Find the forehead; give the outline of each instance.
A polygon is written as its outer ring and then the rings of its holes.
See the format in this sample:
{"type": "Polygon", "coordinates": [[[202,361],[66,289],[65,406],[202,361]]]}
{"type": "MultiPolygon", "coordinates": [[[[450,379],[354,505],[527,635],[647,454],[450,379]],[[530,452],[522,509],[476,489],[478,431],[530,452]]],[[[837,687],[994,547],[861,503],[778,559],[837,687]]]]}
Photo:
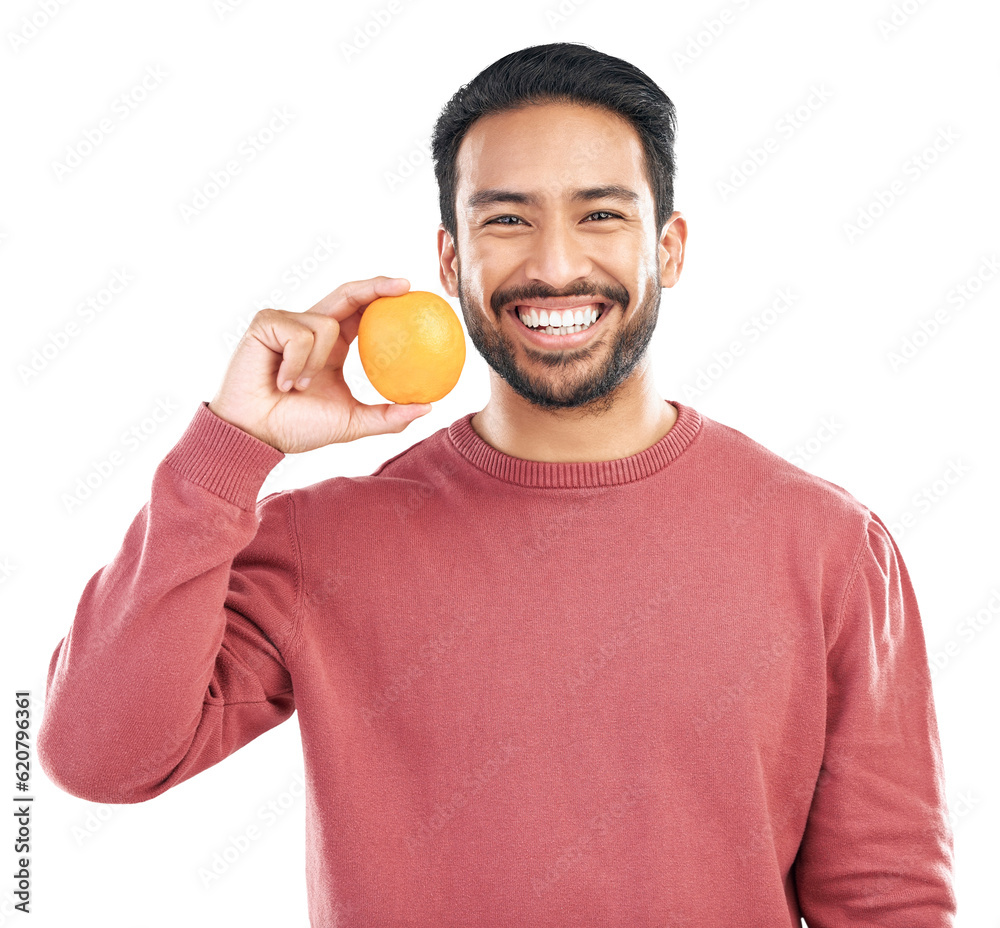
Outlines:
{"type": "Polygon", "coordinates": [[[565,103],[535,104],[482,117],[470,127],[463,140],[456,159],[457,175],[456,196],[460,212],[466,212],[469,196],[479,190],[503,187],[547,197],[560,197],[579,187],[618,184],[652,198],[645,172],[645,158],[640,138],[630,122],[605,108],[565,103]]]}

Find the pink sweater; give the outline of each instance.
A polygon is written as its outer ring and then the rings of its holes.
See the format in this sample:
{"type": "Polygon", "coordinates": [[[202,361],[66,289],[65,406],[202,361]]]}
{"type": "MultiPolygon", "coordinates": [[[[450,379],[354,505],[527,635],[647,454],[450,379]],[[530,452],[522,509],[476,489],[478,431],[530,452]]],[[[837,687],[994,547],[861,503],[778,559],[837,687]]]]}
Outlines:
{"type": "Polygon", "coordinates": [[[592,463],[533,462],[504,455],[479,438],[466,415],[386,461],[371,476],[341,477],[255,499],[281,453],[199,407],[187,431],[155,471],[150,500],[134,520],[116,557],[86,585],[73,625],[53,656],[38,747],[44,769],[57,785],[76,796],[103,803],[144,802],[214,764],[298,711],[306,773],[309,906],[313,928],[592,926],[596,928],[779,928],[806,919],[811,928],[942,928],[953,925],[952,847],[929,670],[917,604],[900,552],[881,520],[845,490],[792,465],[737,431],[672,400],[680,417],[654,446],[624,459],[592,463]]]}

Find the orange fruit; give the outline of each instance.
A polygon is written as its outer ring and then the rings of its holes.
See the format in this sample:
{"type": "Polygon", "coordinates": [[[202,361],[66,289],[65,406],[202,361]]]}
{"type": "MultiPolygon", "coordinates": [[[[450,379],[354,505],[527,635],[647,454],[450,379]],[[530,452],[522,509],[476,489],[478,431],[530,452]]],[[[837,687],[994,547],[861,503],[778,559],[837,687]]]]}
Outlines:
{"type": "Polygon", "coordinates": [[[465,334],[458,317],[448,302],[436,294],[425,291],[410,291],[402,295],[377,298],[364,309],[359,324],[357,337],[360,360],[370,382],[383,397],[392,402],[402,404],[435,402],[448,394],[458,382],[466,357],[465,334]]]}

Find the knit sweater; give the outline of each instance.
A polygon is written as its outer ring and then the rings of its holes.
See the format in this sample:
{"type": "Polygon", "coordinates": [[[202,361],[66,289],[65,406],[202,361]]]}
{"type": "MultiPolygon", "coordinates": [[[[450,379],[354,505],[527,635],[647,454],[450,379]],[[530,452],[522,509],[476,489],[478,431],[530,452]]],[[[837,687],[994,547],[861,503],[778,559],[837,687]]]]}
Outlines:
{"type": "Polygon", "coordinates": [[[216,763],[297,711],[305,759],[308,907],[313,928],[569,928],[774,928],[807,922],[811,928],[942,928],[953,925],[952,841],[925,643],[915,596],[901,554],[882,520],[842,488],[798,468],[741,433],[672,400],[679,417],[666,435],[642,452],[610,462],[554,463],[513,458],[487,444],[464,416],[387,460],[369,476],[335,478],[257,499],[262,482],[284,455],[199,406],[187,430],[154,472],[150,498],[131,524],[119,553],[87,583],[71,628],[52,656],[38,748],[44,771],[67,792],[102,804],[144,802],[216,763]]]}

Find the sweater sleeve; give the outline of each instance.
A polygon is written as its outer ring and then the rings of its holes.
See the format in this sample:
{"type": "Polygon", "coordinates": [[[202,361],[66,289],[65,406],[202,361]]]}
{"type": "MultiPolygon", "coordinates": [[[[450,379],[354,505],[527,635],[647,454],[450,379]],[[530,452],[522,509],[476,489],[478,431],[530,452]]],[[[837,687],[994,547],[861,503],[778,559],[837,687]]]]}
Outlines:
{"type": "Polygon", "coordinates": [[[944,793],[944,774],[925,643],[915,595],[898,547],[882,521],[871,512],[843,599],[839,624],[828,645],[826,747],[795,869],[798,897],[808,928],[869,928],[952,928],[956,904],[952,883],[953,846],[944,793]]]}
{"type": "Polygon", "coordinates": [[[116,556],[87,583],[71,627],[52,655],[38,745],[40,765],[55,784],[73,795],[96,802],[127,803],[148,800],[212,765],[288,717],[294,712],[292,685],[282,654],[294,637],[301,583],[291,493],[276,493],[257,504],[255,499],[268,472],[285,456],[281,452],[219,418],[202,403],[183,436],[155,470],[149,501],[134,519],[116,556]]]}

